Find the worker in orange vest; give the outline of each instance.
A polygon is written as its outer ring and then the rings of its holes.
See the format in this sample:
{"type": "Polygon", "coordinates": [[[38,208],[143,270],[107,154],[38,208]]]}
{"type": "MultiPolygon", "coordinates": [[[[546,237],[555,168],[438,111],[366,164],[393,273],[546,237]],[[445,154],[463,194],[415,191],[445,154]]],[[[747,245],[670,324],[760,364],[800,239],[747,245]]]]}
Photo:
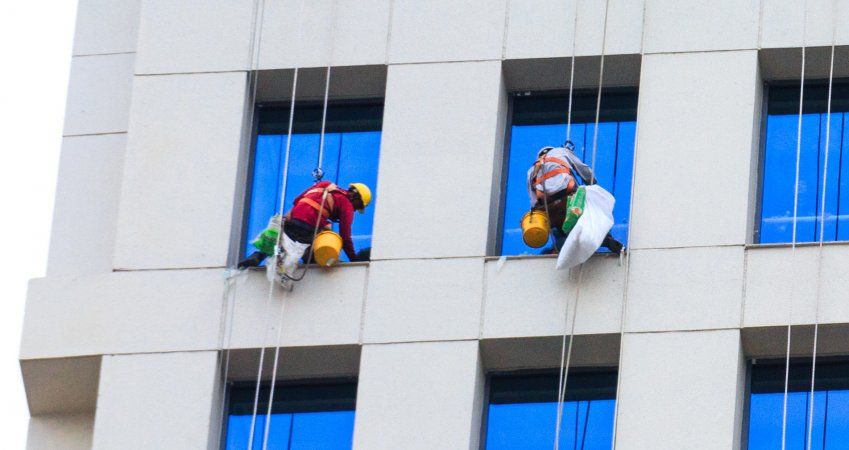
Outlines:
{"type": "MultiPolygon", "coordinates": [[[[555,241],[554,252],[558,252],[565,242],[568,234],[560,228],[567,216],[567,206],[569,197],[577,191],[578,187],[577,176],[587,185],[593,185],[597,182],[591,168],[584,163],[574,152],[574,144],[567,140],[563,147],[543,147],[538,153],[537,159],[527,173],[528,186],[531,205],[531,210],[538,210],[546,212],[552,225],[555,241]]],[[[607,248],[613,253],[617,254],[622,251],[623,245],[608,233],[601,245],[607,248]]]]}

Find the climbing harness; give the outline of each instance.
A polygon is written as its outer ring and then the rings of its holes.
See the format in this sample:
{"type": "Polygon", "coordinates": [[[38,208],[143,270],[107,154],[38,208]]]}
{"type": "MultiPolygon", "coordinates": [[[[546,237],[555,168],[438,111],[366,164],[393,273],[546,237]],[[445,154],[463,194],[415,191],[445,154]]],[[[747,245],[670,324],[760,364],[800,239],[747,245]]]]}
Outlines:
{"type": "MultiPolygon", "coordinates": [[[[576,284],[575,301],[571,302],[566,297],[566,304],[564,321],[568,322],[571,318],[568,334],[568,347],[567,343],[567,333],[564,332],[561,344],[561,351],[556,422],[554,445],[554,450],[559,450],[559,445],[564,404],[566,397],[568,378],[568,370],[571,363],[571,358],[573,347],[576,318],[584,265],[580,264],[578,271],[578,278],[576,284]],[[571,315],[569,311],[570,304],[574,304],[571,315]]],[[[604,63],[608,18],[609,0],[605,0],[604,21],[601,48],[597,96],[591,164],[592,173],[590,184],[595,183],[595,169],[600,113],[600,105],[603,86],[604,63]]],[[[577,27],[577,0],[575,5],[575,29],[573,29],[573,51],[571,65],[569,96],[567,118],[567,141],[569,141],[571,129],[571,118],[575,56],[575,31],[577,27]]]]}
{"type": "MultiPolygon", "coordinates": [[[[797,125],[796,156],[795,167],[794,198],[793,209],[791,254],[792,262],[792,267],[796,267],[797,245],[797,228],[800,172],[802,127],[806,57],[806,33],[807,11],[807,0],[804,0],[802,6],[803,10],[802,19],[803,23],[802,30],[801,64],[800,91],[797,125]]],[[[786,450],[787,408],[790,364],[790,354],[792,337],[793,305],[795,297],[795,283],[791,286],[790,295],[786,339],[785,373],[782,408],[781,449],[786,450]]]]}
{"type": "Polygon", "coordinates": [[[834,0],[831,4],[832,10],[832,33],[830,51],[829,76],[827,98],[825,149],[823,168],[823,189],[820,207],[820,223],[818,249],[815,306],[813,343],[812,347],[812,364],[810,384],[808,416],[807,441],[806,450],[811,450],[815,399],[815,385],[819,321],[819,316],[821,293],[821,281],[823,250],[826,214],[826,201],[828,174],[829,154],[831,131],[831,114],[835,48],[835,37],[837,25],[836,16],[837,18],[836,4],[834,0]]]}

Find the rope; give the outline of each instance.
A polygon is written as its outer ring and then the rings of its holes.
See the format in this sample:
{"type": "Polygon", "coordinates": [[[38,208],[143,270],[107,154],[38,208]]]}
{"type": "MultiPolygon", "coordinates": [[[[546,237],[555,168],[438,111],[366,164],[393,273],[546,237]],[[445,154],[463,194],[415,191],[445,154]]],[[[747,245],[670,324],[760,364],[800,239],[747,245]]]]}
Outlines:
{"type": "MultiPolygon", "coordinates": [[[[628,296],[630,272],[630,261],[631,251],[625,253],[624,268],[623,295],[622,307],[620,314],[620,345],[617,365],[619,372],[617,375],[617,383],[615,392],[613,426],[611,440],[611,450],[615,450],[617,442],[617,433],[618,419],[620,408],[620,398],[622,374],[621,370],[624,353],[624,344],[625,326],[627,315],[628,296]]],[[[636,173],[638,150],[640,124],[638,120],[635,129],[635,134],[632,167],[632,173],[636,173]]],[[[644,48],[646,24],[646,12],[647,6],[645,2],[643,6],[642,29],[640,51],[641,62],[645,54],[644,48]]],[[[629,218],[633,217],[634,209],[634,196],[636,181],[635,176],[631,184],[630,195],[631,201],[629,207],[629,218]]],[[[629,224],[627,231],[627,243],[631,243],[631,234],[632,228],[629,224]]]]}
{"type": "MultiPolygon", "coordinates": [[[[797,131],[795,176],[791,250],[792,254],[792,266],[796,267],[797,241],[798,193],[800,174],[801,140],[803,109],[806,53],[806,34],[807,0],[802,2],[803,12],[803,20],[800,89],[800,94],[797,125],[797,131]]],[[[792,287],[789,305],[787,330],[784,387],[783,395],[782,416],[781,449],[786,450],[787,409],[791,345],[792,337],[793,303],[795,297],[794,292],[795,282],[792,287]]]]}
{"type": "Polygon", "coordinates": [[[235,297],[237,283],[233,282],[245,273],[242,271],[237,271],[235,275],[230,268],[225,270],[224,283],[224,287],[222,297],[222,310],[219,331],[218,351],[224,353],[224,356],[219,359],[217,373],[221,374],[221,386],[219,392],[220,399],[219,416],[218,424],[223,424],[224,415],[226,403],[226,395],[227,381],[229,374],[230,349],[232,340],[232,334],[234,318],[231,315],[231,305],[232,301],[235,297]]]}
{"type": "Polygon", "coordinates": [[[315,180],[318,181],[322,179],[324,174],[322,169],[325,144],[325,134],[326,120],[328,105],[331,74],[331,69],[334,52],[334,43],[336,23],[336,2],[331,2],[331,21],[329,47],[328,64],[326,68],[325,81],[325,86],[323,102],[322,120],[321,125],[319,149],[318,161],[317,166],[313,173],[315,180]]]}
{"type": "Polygon", "coordinates": [[[571,121],[572,117],[573,95],[574,77],[576,53],[576,47],[578,7],[578,0],[573,0],[575,5],[574,9],[573,20],[572,45],[572,56],[570,62],[569,94],[568,102],[567,121],[567,128],[566,139],[571,141],[571,121]]]}
{"type": "Polygon", "coordinates": [[[807,440],[807,450],[811,450],[811,442],[815,401],[815,384],[819,320],[821,290],[820,286],[821,280],[823,249],[826,212],[826,201],[830,139],[831,104],[832,100],[833,76],[835,49],[836,11],[835,4],[832,0],[832,11],[833,23],[829,71],[829,78],[827,100],[825,151],[823,170],[823,190],[821,199],[820,220],[817,273],[817,293],[815,299],[815,315],[812,357],[812,370],[810,383],[809,410],[810,417],[808,421],[807,440]]]}
{"type": "MultiPolygon", "coordinates": [[[[576,286],[575,300],[571,317],[571,323],[568,333],[568,350],[566,350],[566,336],[564,332],[561,348],[560,384],[558,388],[558,403],[554,446],[554,450],[559,450],[560,433],[568,379],[568,370],[571,363],[571,358],[573,347],[576,318],[584,265],[582,263],[578,270],[578,278],[576,286]],[[565,363],[563,357],[564,350],[566,354],[565,363]]],[[[595,167],[597,148],[603,78],[608,16],[609,0],[605,0],[604,19],[598,83],[591,165],[591,174],[590,184],[595,183],[595,167]]],[[[570,131],[571,117],[572,97],[574,72],[570,78],[569,105],[567,137],[570,131]]],[[[566,302],[566,320],[570,316],[568,311],[570,303],[568,296],[566,302]]],[[[574,47],[575,43],[573,37],[573,47],[572,70],[574,70],[574,47]]],[[[577,0],[576,2],[576,19],[577,17],[577,0]]]]}
{"type": "MultiPolygon", "coordinates": [[[[275,348],[274,352],[270,390],[266,413],[266,417],[262,443],[262,450],[267,450],[270,430],[272,409],[275,392],[277,373],[281,343],[283,322],[285,310],[285,302],[281,299],[275,348]]],[[[335,2],[332,3],[332,12],[331,33],[329,42],[330,52],[326,74],[324,98],[320,139],[318,165],[313,174],[317,182],[323,177],[322,166],[326,124],[326,117],[328,104],[330,76],[333,51],[333,42],[335,26],[335,2]]],[[[296,68],[293,83],[292,101],[290,105],[290,111],[286,158],[284,173],[283,192],[281,199],[280,213],[282,217],[288,173],[289,155],[293,123],[297,74],[296,68]]],[[[309,266],[312,261],[313,252],[310,251],[303,271],[300,277],[292,278],[292,281],[300,281],[306,276],[309,266]]],[[[320,211],[316,219],[313,237],[313,242],[318,232],[321,221],[320,211]]],[[[319,211],[323,210],[329,191],[325,189],[323,193],[319,211]]],[[[278,242],[274,249],[278,249],[283,233],[283,225],[281,221],[281,228],[278,234],[278,242]]],[[[270,296],[275,283],[271,282],[270,296]]],[[[300,27],[299,29],[299,42],[300,40],[300,27]]],[[[253,448],[249,445],[248,449],[253,448]]]]}

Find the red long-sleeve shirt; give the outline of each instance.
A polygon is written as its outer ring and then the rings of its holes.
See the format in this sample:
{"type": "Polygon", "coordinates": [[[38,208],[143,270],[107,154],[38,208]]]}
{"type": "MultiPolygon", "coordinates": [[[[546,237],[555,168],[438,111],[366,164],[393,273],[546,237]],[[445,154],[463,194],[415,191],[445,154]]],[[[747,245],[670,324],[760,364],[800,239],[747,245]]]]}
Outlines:
{"type": "MultiPolygon", "coordinates": [[[[338,188],[328,194],[328,199],[331,195],[334,202],[331,209],[329,199],[325,200],[324,209],[330,213],[330,220],[339,223],[339,229],[343,242],[343,248],[350,261],[355,261],[356,254],[352,239],[352,225],[354,214],[354,207],[348,196],[348,191],[338,188]]],[[[323,228],[329,225],[329,221],[312,206],[300,200],[307,198],[321,206],[322,192],[307,193],[311,190],[327,188],[331,183],[327,181],[320,181],[306,190],[294,200],[291,212],[291,217],[314,227],[319,220],[318,227],[323,228]]]]}

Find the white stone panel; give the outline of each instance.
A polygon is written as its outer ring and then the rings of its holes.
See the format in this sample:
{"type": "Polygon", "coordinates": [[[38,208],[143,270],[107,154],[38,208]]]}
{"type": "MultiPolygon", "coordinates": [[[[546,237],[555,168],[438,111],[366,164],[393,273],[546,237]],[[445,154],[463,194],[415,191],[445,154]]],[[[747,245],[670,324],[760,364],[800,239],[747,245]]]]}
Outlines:
{"type": "Polygon", "coordinates": [[[818,246],[797,247],[795,254],[791,247],[775,247],[749,248],[747,257],[745,315],[745,327],[814,323],[817,309],[820,323],[849,323],[849,305],[846,301],[846,293],[849,289],[849,248],[845,245],[825,245],[821,256],[818,246]]]}
{"type": "Polygon", "coordinates": [[[616,449],[625,450],[740,449],[740,427],[745,386],[745,364],[740,343],[740,333],[736,330],[638,334],[626,334],[620,373],[619,413],[616,449]]]}
{"type": "Polygon", "coordinates": [[[483,275],[483,261],[479,259],[439,259],[427,260],[374,261],[370,265],[364,324],[364,342],[396,342],[430,340],[475,339],[479,336],[483,275]]]}
{"type": "Polygon", "coordinates": [[[141,0],[79,0],[78,5],[73,55],[88,55],[135,52],[141,0]]]}
{"type": "Polygon", "coordinates": [[[617,263],[619,258],[596,256],[584,265],[583,274],[579,275],[580,267],[571,272],[555,270],[555,258],[526,258],[506,261],[499,270],[499,261],[487,261],[485,265],[486,275],[484,313],[482,337],[489,338],[562,335],[569,330],[572,318],[566,316],[566,306],[568,301],[571,315],[577,300],[577,313],[575,317],[575,334],[619,333],[625,269],[617,263]],[[578,293],[578,279],[580,275],[581,281],[578,293]]]}
{"type": "Polygon", "coordinates": [[[179,353],[131,355],[108,355],[103,358],[92,448],[96,450],[135,449],[188,450],[192,449],[207,450],[218,441],[219,436],[212,432],[220,418],[213,411],[218,408],[215,399],[217,364],[217,352],[179,353]]]}
{"type": "Polygon", "coordinates": [[[708,2],[696,0],[647,0],[646,12],[644,49],[647,53],[750,49],[756,49],[758,41],[759,0],[719,0],[708,2]]]}
{"type": "Polygon", "coordinates": [[[116,55],[73,57],[72,61],[65,117],[64,136],[76,135],[127,132],[133,75],[134,54],[118,54],[116,55]]]}
{"type": "Polygon", "coordinates": [[[747,231],[750,191],[749,178],[753,152],[757,151],[753,138],[761,125],[756,119],[762,105],[757,101],[759,84],[757,52],[753,51],[650,55],[643,57],[640,93],[639,118],[640,124],[637,139],[633,216],[631,220],[631,248],[644,248],[745,244],[749,238],[747,231]]]}
{"type": "Polygon", "coordinates": [[[242,126],[246,89],[246,73],[219,73],[136,77],[134,91],[120,209],[114,267],[122,269],[181,268],[224,266],[227,260],[240,151],[242,126]]]}
{"type": "Polygon", "coordinates": [[[255,0],[185,0],[181,1],[159,0],[143,0],[139,29],[136,74],[154,74],[245,70],[251,67],[250,45],[253,34],[254,8],[255,0]]]}
{"type": "Polygon", "coordinates": [[[393,17],[391,27],[389,57],[389,63],[435,62],[440,61],[473,61],[501,59],[502,55],[507,0],[469,0],[461,2],[449,0],[431,0],[425,5],[415,0],[395,0],[393,6],[393,17]]]}
{"type": "Polygon", "coordinates": [[[112,265],[121,181],[126,143],[126,133],[91,136],[65,137],[63,141],[55,202],[47,272],[48,276],[67,274],[77,274],[112,271],[112,265]]]}
{"type": "Polygon", "coordinates": [[[353,449],[358,450],[397,450],[449,450],[478,448],[485,379],[481,366],[477,341],[457,342],[364,345],[358,382],[357,407],[353,449]]]}
{"type": "Polygon", "coordinates": [[[844,45],[849,44],[849,23],[844,19],[849,16],[849,3],[837,0],[807,0],[807,14],[802,9],[805,2],[794,0],[763,0],[763,11],[761,37],[761,45],[765,48],[777,48],[800,47],[804,44],[808,46],[830,46],[833,36],[836,45],[844,45]],[[806,21],[803,41],[803,20],[806,21]],[[836,22],[837,30],[833,31],[836,22]]]}
{"type": "Polygon", "coordinates": [[[390,66],[385,104],[377,194],[380,200],[376,205],[372,259],[419,257],[481,256],[486,254],[489,231],[489,219],[493,197],[501,195],[491,187],[501,156],[503,130],[501,126],[506,109],[500,62],[474,62],[470,63],[426,64],[390,66]],[[448,220],[437,222],[436,217],[448,220]]]}
{"type": "Polygon", "coordinates": [[[634,251],[631,255],[628,295],[627,331],[689,330],[740,327],[741,321],[743,286],[744,248],[740,247],[668,249],[634,251]]]}
{"type": "MultiPolygon", "coordinates": [[[[509,59],[562,57],[572,55],[572,45],[573,25],[575,21],[575,0],[530,0],[528,1],[510,1],[509,8],[508,28],[505,49],[505,57],[509,59]]],[[[605,54],[635,54],[640,52],[642,34],[643,0],[609,0],[605,54]]],[[[605,1],[580,0],[578,4],[575,52],[576,56],[597,55],[601,53],[601,45],[603,38],[605,1]]]]}
{"type": "Polygon", "coordinates": [[[94,415],[90,413],[78,413],[74,414],[61,414],[39,415],[30,417],[28,430],[26,450],[90,450],[92,443],[92,435],[94,420],[94,415]]]}
{"type": "Polygon", "coordinates": [[[352,344],[359,344],[363,301],[368,267],[341,265],[327,271],[316,267],[310,268],[304,279],[296,285],[294,291],[285,293],[275,287],[269,311],[265,311],[269,286],[264,272],[253,272],[231,287],[234,297],[234,308],[231,348],[256,348],[264,346],[274,346],[281,309],[283,313],[281,346],[306,346],[352,344]]]}
{"type": "Polygon", "coordinates": [[[349,66],[385,63],[389,25],[390,0],[280,0],[266,3],[259,68],[268,69],[327,66],[332,57],[332,66],[349,66]]]}
{"type": "Polygon", "coordinates": [[[52,277],[32,280],[29,288],[21,347],[21,359],[120,353],[217,349],[223,296],[223,270],[194,270],[190,271],[160,271],[120,272],[82,277],[52,277]]]}

